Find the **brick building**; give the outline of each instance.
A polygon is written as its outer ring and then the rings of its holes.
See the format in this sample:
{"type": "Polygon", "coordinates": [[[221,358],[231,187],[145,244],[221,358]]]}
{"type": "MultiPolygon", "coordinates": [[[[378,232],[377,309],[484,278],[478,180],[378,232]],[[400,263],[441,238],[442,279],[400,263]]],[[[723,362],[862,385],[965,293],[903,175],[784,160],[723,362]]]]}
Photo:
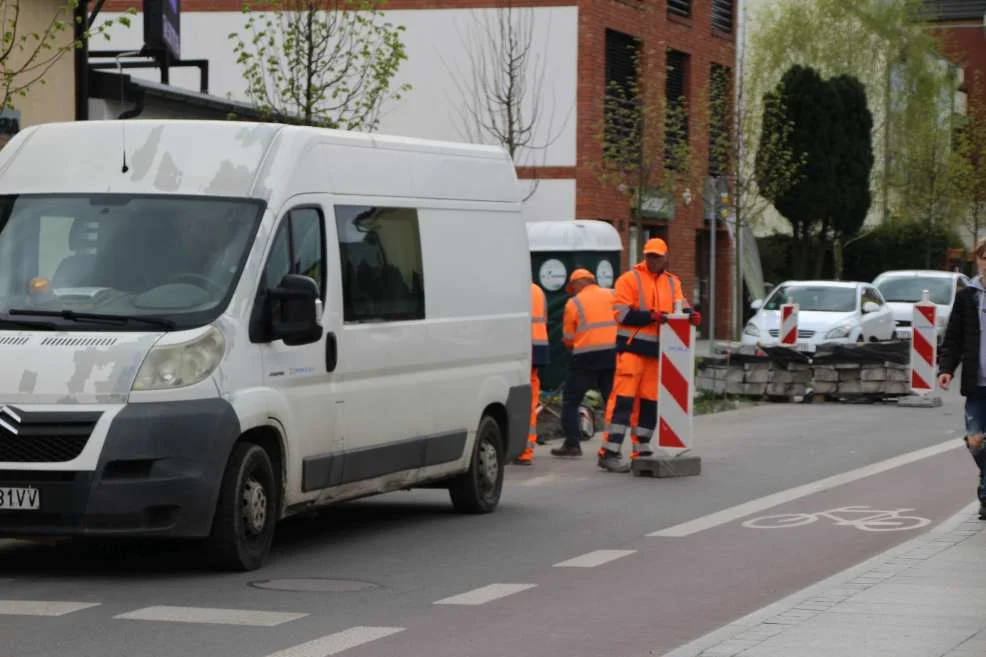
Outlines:
{"type": "MultiPolygon", "coordinates": [[[[622,232],[627,254],[640,242],[633,225],[629,196],[600,183],[597,171],[603,154],[599,136],[607,82],[629,74],[626,44],[636,38],[642,53],[640,76],[690,101],[688,140],[703,168],[707,166],[709,146],[708,111],[702,106],[712,75],[726,76],[732,89],[735,55],[734,0],[512,0],[514,8],[532,8],[535,22],[533,52],[544,64],[549,89],[530,91],[556,103],[551,115],[557,124],[542,129],[555,135],[540,157],[517,161],[520,177],[538,180],[535,194],[524,205],[528,221],[598,219],[610,221],[622,232]]],[[[398,103],[388,108],[378,129],[382,132],[437,139],[463,139],[451,126],[449,106],[455,105],[455,87],[450,81],[449,62],[463,61],[463,25],[475,15],[502,10],[505,0],[387,0],[386,20],[405,26],[404,40],[408,56],[395,81],[411,83],[413,89],[398,103]]],[[[671,268],[683,278],[688,297],[708,309],[710,243],[707,217],[716,211],[705,203],[712,178],[674,199],[673,210],[644,219],[644,239],[655,235],[668,239],[672,252],[671,268]]],[[[243,27],[242,0],[182,0],[182,58],[204,58],[210,60],[210,91],[219,95],[244,100],[243,78],[226,35],[243,27]]],[[[716,338],[726,336],[731,328],[732,244],[724,227],[717,232],[716,287],[716,338]]],[[[138,16],[130,30],[113,30],[113,48],[140,48],[142,24],[138,16]]],[[[131,0],[107,0],[102,13],[107,16],[142,4],[131,0]]],[[[173,70],[170,83],[198,89],[198,80],[173,70]]],[[[132,75],[156,76],[156,72],[131,70],[132,75]]]]}
{"type": "Polygon", "coordinates": [[[964,90],[969,96],[969,102],[983,106],[986,101],[986,0],[926,0],[925,5],[935,33],[940,39],[946,54],[953,62],[962,65],[965,84],[964,90]],[[976,97],[974,95],[976,78],[980,79],[981,86],[976,97]]]}

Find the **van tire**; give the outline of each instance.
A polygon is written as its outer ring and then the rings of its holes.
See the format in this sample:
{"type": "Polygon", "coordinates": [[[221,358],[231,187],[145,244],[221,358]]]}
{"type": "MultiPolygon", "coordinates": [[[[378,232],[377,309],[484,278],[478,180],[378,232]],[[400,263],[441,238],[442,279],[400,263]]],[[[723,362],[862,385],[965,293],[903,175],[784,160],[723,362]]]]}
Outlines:
{"type": "Polygon", "coordinates": [[[454,508],[461,513],[480,514],[494,512],[501,496],[505,465],[504,451],[501,428],[494,418],[484,415],[479,425],[469,470],[453,480],[448,488],[454,508]]]}
{"type": "Polygon", "coordinates": [[[247,571],[258,569],[266,560],[272,544],[279,506],[277,480],[269,455],[263,447],[249,442],[241,442],[235,446],[226,468],[215,512],[211,534],[206,542],[206,551],[210,563],[214,568],[222,570],[247,571]]]}

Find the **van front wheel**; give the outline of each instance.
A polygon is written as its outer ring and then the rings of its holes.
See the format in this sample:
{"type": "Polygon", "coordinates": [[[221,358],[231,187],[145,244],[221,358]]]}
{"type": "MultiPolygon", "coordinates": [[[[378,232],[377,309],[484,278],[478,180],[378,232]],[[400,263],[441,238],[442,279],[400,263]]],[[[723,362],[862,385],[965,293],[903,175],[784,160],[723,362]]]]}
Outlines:
{"type": "Polygon", "coordinates": [[[215,568],[225,570],[255,570],[263,564],[269,553],[273,538],[278,508],[276,479],[270,458],[265,449],[252,443],[240,443],[234,449],[226,468],[214,517],[212,531],[206,543],[206,549],[210,562],[215,568]]]}
{"type": "Polygon", "coordinates": [[[478,428],[476,441],[469,470],[452,481],[449,490],[453,505],[459,512],[476,514],[493,512],[496,508],[501,495],[504,473],[504,457],[501,430],[497,422],[491,416],[484,416],[478,428]]]}

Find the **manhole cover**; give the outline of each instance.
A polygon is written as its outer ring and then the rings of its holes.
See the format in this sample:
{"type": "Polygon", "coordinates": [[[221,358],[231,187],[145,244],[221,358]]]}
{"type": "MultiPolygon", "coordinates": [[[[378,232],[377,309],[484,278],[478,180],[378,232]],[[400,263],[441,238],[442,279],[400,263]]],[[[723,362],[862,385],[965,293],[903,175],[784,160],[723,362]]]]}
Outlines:
{"type": "Polygon", "coordinates": [[[378,588],[376,584],[370,582],[351,580],[320,578],[286,578],[254,582],[250,584],[258,588],[274,590],[305,592],[352,592],[378,588]]]}

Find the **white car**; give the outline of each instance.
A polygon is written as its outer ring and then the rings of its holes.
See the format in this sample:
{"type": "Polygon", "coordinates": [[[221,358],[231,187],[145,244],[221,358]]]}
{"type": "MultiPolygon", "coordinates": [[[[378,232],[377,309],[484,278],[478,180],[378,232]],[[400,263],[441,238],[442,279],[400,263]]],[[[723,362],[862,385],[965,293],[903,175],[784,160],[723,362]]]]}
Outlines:
{"type": "Polygon", "coordinates": [[[779,342],[782,305],[790,298],[798,305],[798,347],[811,349],[819,344],[888,341],[894,337],[894,322],[892,312],[879,291],[871,284],[859,282],[831,281],[787,281],[775,288],[765,301],[755,300],[751,307],[757,311],[745,327],[741,343],[771,345],[779,342]]]}
{"type": "Polygon", "coordinates": [[[956,293],[970,284],[970,279],[962,273],[930,270],[901,270],[884,272],[873,281],[873,285],[881,292],[891,309],[895,320],[897,338],[910,339],[914,303],[918,302],[921,298],[923,290],[928,290],[930,299],[938,307],[936,317],[938,340],[942,339],[956,293]]]}

